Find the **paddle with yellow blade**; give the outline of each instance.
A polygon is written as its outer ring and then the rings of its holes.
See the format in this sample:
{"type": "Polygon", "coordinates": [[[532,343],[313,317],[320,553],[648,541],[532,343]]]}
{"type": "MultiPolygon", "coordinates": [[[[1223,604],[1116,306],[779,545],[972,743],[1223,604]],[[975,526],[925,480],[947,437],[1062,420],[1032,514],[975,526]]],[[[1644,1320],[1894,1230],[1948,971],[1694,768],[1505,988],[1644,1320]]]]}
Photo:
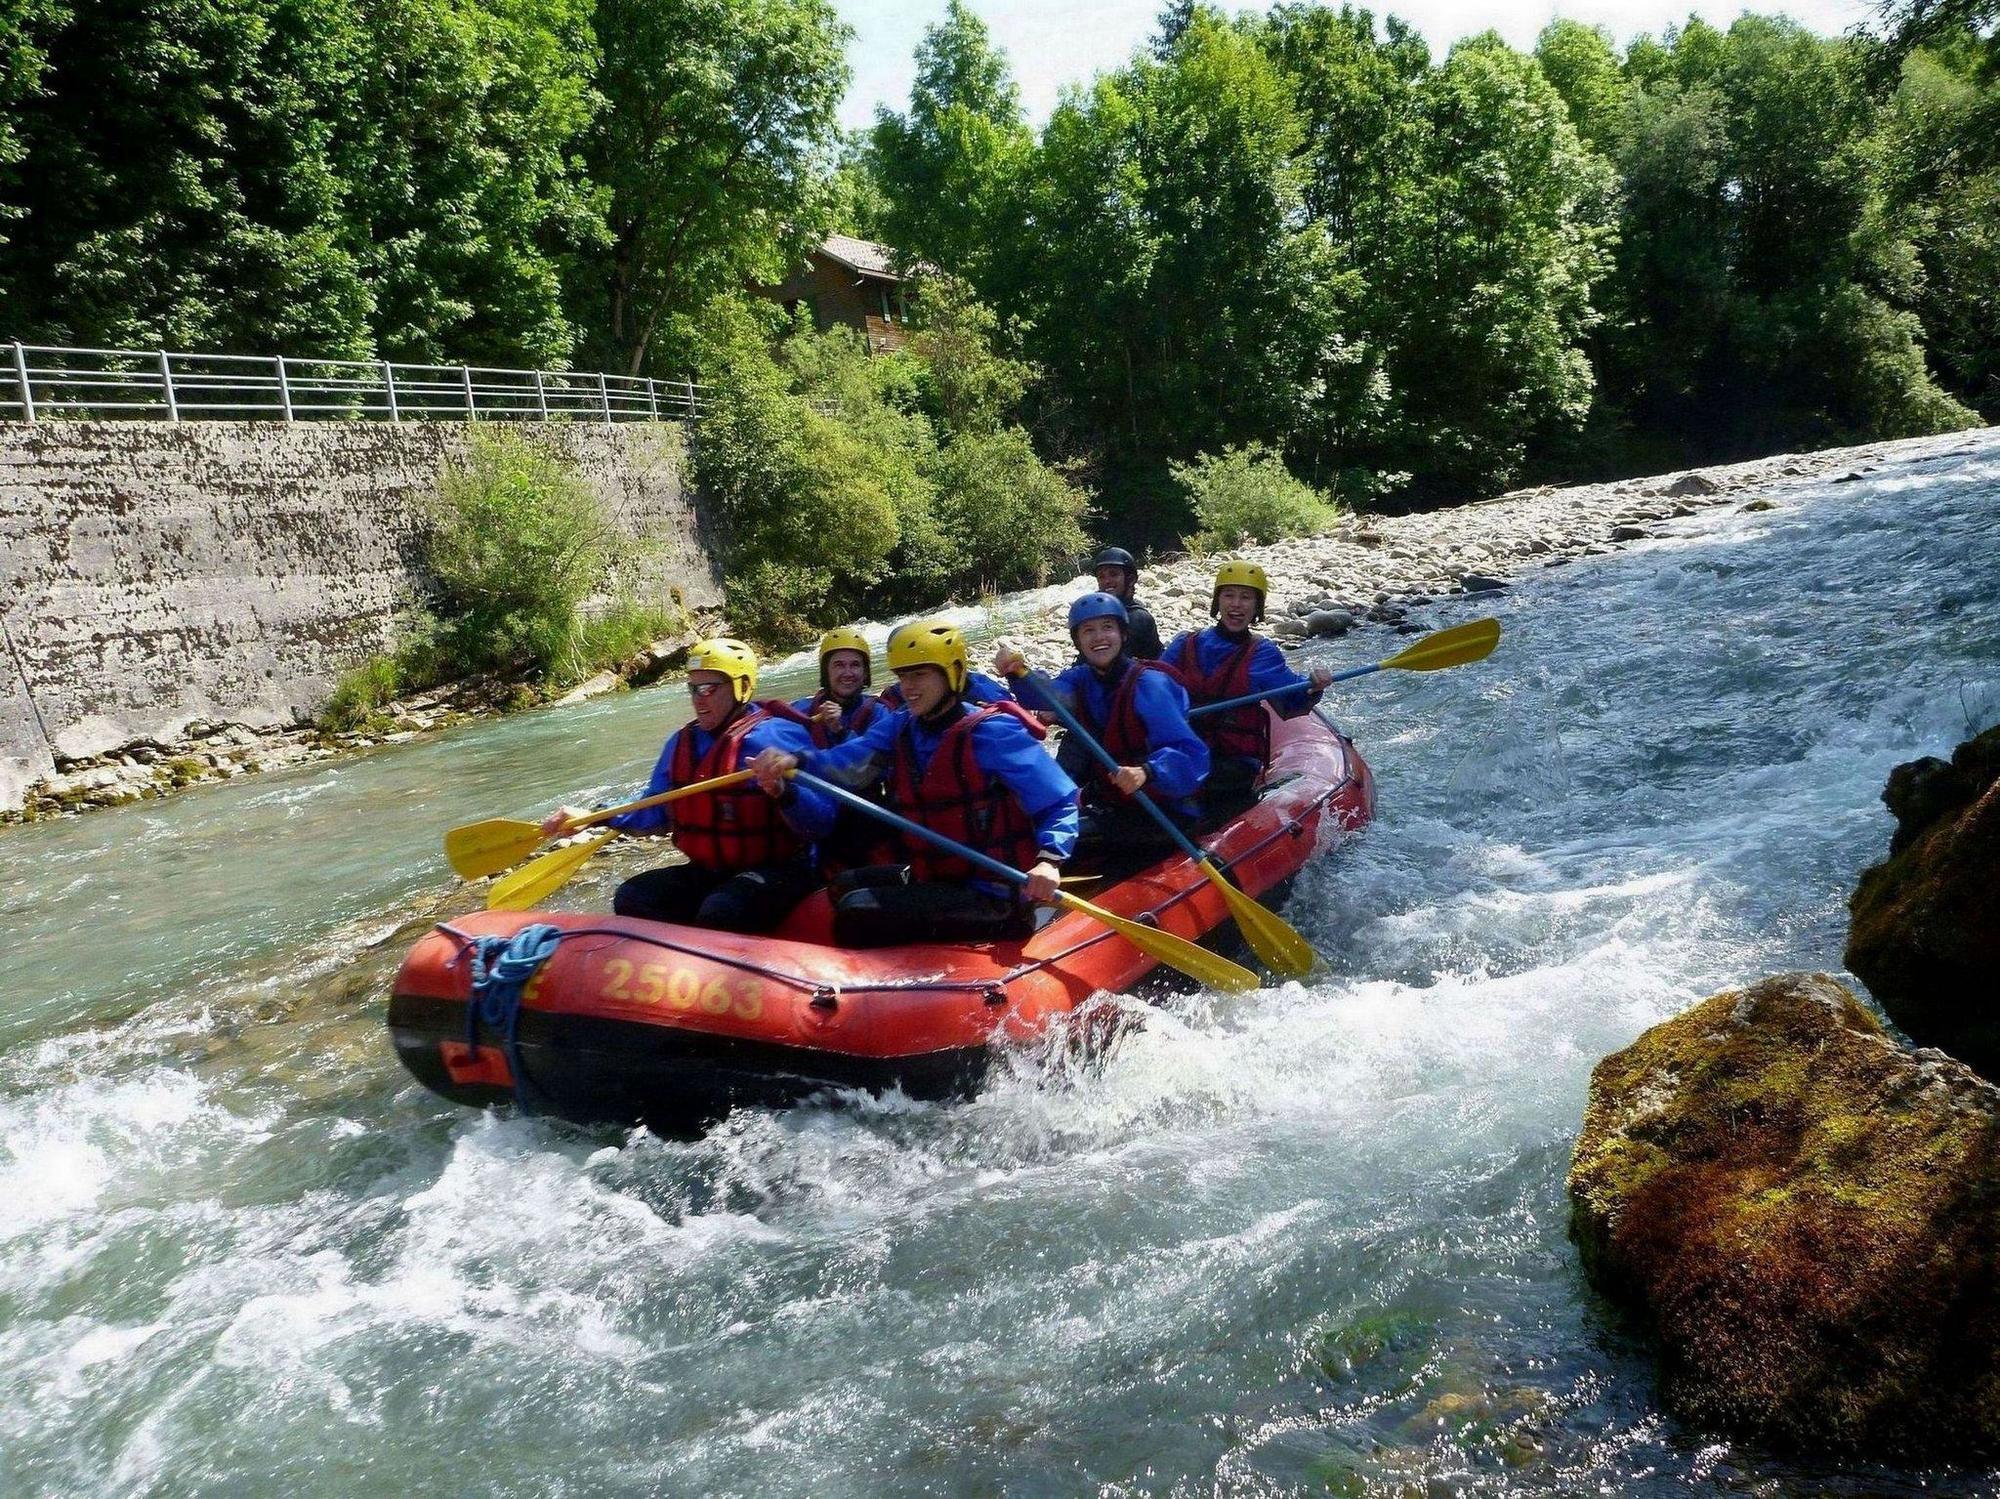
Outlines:
{"type": "MultiPolygon", "coordinates": [[[[495,818],[451,829],[444,836],[445,853],[455,873],[468,880],[499,874],[532,853],[548,838],[539,824],[517,819],[495,818]]],[[[746,770],[677,788],[619,806],[596,811],[569,824],[572,832],[620,815],[667,803],[702,791],[711,791],[748,781],[752,775],[746,770]]]]}
{"type": "MultiPolygon", "coordinates": [[[[1229,882],[1207,853],[1141,789],[1130,794],[1186,854],[1221,895],[1252,950],[1270,971],[1288,977],[1303,977],[1311,972],[1318,956],[1307,941],[1285,921],[1229,882]]],[[[1038,690],[1045,704],[1063,724],[1071,736],[1110,772],[1117,773],[1121,765],[1083,726],[1058,697],[1055,687],[1041,672],[1022,672],[1023,679],[1038,690]]]]}
{"type": "MultiPolygon", "coordinates": [[[[1341,682],[1384,670],[1433,671],[1481,660],[1492,653],[1500,638],[1501,628],[1497,619],[1485,618],[1431,633],[1395,656],[1335,674],[1330,681],[1341,682]]],[[[1279,696],[1308,690],[1307,684],[1292,683],[1193,708],[1189,718],[1202,717],[1279,696]]]]}
{"type": "MultiPolygon", "coordinates": [[[[1244,968],[1174,934],[1114,914],[1064,890],[1057,891],[1054,904],[1087,914],[1112,929],[1142,952],[1209,987],[1228,992],[1249,992],[1259,987],[1257,977],[1244,968]]],[[[790,774],[850,807],[957,856],[1018,887],[1027,884],[1028,874],[961,844],[873,802],[799,769],[790,774]]]]}

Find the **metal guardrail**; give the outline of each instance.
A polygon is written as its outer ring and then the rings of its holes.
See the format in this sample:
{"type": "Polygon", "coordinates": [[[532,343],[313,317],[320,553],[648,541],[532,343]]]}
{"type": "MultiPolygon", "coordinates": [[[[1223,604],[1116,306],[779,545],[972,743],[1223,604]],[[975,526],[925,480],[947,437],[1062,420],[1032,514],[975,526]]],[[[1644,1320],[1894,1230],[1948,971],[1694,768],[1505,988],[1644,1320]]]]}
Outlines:
{"type": "Polygon", "coordinates": [[[584,372],[404,364],[392,362],[38,346],[0,343],[0,419],[11,417],[32,423],[51,418],[189,421],[198,420],[558,420],[612,423],[697,417],[707,387],[691,382],[584,372]]]}

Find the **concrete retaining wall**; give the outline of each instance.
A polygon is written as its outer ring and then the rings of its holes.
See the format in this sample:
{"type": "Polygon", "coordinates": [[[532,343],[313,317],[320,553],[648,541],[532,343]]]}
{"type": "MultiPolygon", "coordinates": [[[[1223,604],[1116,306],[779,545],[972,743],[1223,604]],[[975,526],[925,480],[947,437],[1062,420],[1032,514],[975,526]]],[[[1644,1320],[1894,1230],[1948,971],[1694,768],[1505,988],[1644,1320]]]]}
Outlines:
{"type": "MultiPolygon", "coordinates": [[[[459,424],[94,423],[0,424],[0,809],[19,807],[25,787],[69,761],[145,740],[171,745],[191,721],[221,721],[266,728],[305,720],[324,699],[340,671],[391,642],[394,620],[419,594],[413,557],[416,517],[446,461],[464,452],[471,430],[459,424]]],[[[517,424],[513,428],[563,455],[604,500],[622,530],[655,544],[641,594],[681,598],[691,609],[719,601],[720,586],[681,480],[685,434],[677,424],[599,425],[517,424]]]]}

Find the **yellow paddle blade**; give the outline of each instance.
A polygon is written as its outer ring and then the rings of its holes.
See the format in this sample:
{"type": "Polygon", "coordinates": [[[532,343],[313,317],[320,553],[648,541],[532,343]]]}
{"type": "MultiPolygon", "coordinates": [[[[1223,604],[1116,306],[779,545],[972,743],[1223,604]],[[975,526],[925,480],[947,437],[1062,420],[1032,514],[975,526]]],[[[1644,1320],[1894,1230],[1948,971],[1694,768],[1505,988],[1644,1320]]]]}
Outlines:
{"type": "Polygon", "coordinates": [[[1308,942],[1287,922],[1231,883],[1211,861],[1203,860],[1200,867],[1213,885],[1219,890],[1251,949],[1268,969],[1283,977],[1301,978],[1312,972],[1318,956],[1308,942]]]}
{"type": "Polygon", "coordinates": [[[616,832],[607,832],[555,851],[532,861],[513,873],[495,882],[488,894],[487,909],[517,911],[535,908],[569,881],[602,846],[616,836],[616,832]]]}
{"type": "Polygon", "coordinates": [[[470,880],[500,873],[533,852],[545,837],[537,824],[516,819],[496,818],[450,829],[444,836],[444,848],[451,867],[461,878],[470,880]]]}
{"type": "Polygon", "coordinates": [[[1257,977],[1244,968],[1177,935],[1121,917],[1068,892],[1059,890],[1055,899],[1062,907],[1086,913],[1121,935],[1141,951],[1210,988],[1236,993],[1252,992],[1260,986],[1257,977]]]}
{"type": "Polygon", "coordinates": [[[1431,633],[1411,647],[1379,663],[1381,668],[1427,671],[1450,667],[1483,659],[1491,653],[1499,641],[1501,629],[1497,619],[1485,618],[1431,633]]]}

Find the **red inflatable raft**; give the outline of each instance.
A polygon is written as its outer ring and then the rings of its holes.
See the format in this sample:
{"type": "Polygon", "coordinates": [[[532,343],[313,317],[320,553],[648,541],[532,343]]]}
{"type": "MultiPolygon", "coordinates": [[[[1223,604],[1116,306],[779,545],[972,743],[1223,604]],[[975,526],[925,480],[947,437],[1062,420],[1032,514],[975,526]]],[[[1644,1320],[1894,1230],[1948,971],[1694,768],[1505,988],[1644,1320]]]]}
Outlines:
{"type": "MultiPolygon", "coordinates": [[[[486,911],[441,924],[410,951],[396,979],[387,1020],[399,1057],[419,1082],[450,1100],[475,1107],[507,1103],[586,1124],[642,1122],[669,1134],[696,1128],[738,1104],[784,1104],[829,1088],[901,1089],[918,1098],[960,1094],[978,1081],[997,1039],[1033,1039],[1100,991],[1128,991],[1154,968],[1153,960],[1084,914],[1066,911],[1024,940],[978,945],[935,944],[850,951],[829,945],[830,907],[823,893],[805,902],[776,934],[754,937],[604,915],[486,911]],[[473,1003],[473,950],[480,937],[509,937],[540,922],[561,930],[561,938],[514,998],[473,1003]]],[[[1272,759],[1255,804],[1202,840],[1237,885],[1262,899],[1280,894],[1308,859],[1369,819],[1374,799],[1370,772],[1349,741],[1313,716],[1272,722],[1272,759]]],[[[1221,897],[1185,857],[1178,853],[1089,896],[1096,904],[1194,940],[1235,940],[1221,897]]]]}

